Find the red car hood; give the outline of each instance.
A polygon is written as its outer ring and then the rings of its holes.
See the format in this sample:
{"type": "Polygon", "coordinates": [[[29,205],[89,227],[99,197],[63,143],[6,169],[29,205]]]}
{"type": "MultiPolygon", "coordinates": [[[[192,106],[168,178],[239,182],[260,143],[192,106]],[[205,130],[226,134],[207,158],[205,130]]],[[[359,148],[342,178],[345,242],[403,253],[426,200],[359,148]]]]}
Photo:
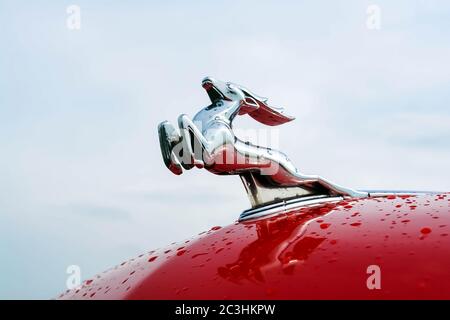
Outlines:
{"type": "Polygon", "coordinates": [[[80,287],[66,292],[58,298],[65,299],[399,299],[450,299],[450,194],[431,195],[391,196],[350,200],[305,207],[287,213],[236,223],[223,228],[215,227],[193,239],[164,249],[149,252],[104,272],[93,279],[85,281],[80,287]],[[380,288],[370,290],[367,284],[372,265],[379,268],[380,288]]]}

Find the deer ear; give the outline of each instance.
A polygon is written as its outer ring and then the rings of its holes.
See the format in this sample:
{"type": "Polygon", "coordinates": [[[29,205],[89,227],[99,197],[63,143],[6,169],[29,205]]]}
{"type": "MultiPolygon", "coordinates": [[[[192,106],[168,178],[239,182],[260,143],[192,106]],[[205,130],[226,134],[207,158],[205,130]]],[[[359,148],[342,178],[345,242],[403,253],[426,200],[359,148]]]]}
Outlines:
{"type": "Polygon", "coordinates": [[[255,99],[251,97],[246,97],[245,100],[245,104],[251,107],[258,108],[259,106],[255,99]]]}
{"type": "Polygon", "coordinates": [[[253,111],[248,113],[249,117],[250,116],[259,122],[267,125],[272,126],[280,125],[287,122],[294,120],[295,118],[288,115],[284,114],[284,110],[281,108],[276,108],[272,107],[261,101],[258,102],[259,107],[253,111]]]}
{"type": "Polygon", "coordinates": [[[258,96],[247,89],[238,85],[234,85],[242,91],[245,96],[241,102],[241,106],[239,111],[239,115],[247,114],[259,122],[267,125],[272,126],[280,125],[287,122],[294,120],[295,118],[285,114],[283,108],[276,108],[268,105],[267,100],[269,99],[258,96]]]}
{"type": "Polygon", "coordinates": [[[261,123],[272,126],[278,125],[294,120],[294,117],[289,116],[285,114],[283,108],[278,108],[272,107],[267,104],[267,99],[261,100],[247,93],[244,101],[246,108],[242,109],[242,114],[246,113],[253,118],[261,123]]]}
{"type": "Polygon", "coordinates": [[[245,97],[245,99],[241,101],[241,106],[239,110],[239,115],[243,115],[254,111],[258,109],[259,107],[258,102],[257,104],[256,100],[251,97],[245,97]]]}

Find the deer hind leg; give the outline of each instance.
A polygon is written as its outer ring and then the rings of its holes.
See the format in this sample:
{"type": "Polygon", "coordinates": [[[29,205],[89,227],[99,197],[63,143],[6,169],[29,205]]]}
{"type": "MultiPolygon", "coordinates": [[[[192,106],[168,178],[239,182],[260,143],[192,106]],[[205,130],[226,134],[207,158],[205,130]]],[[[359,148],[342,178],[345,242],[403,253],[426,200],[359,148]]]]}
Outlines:
{"type": "Polygon", "coordinates": [[[357,198],[358,197],[365,197],[368,195],[366,192],[362,192],[354,190],[349,188],[343,187],[339,185],[329,181],[319,176],[315,175],[304,175],[297,173],[297,176],[301,177],[303,179],[316,182],[327,189],[339,195],[345,196],[349,196],[357,198]]]}
{"type": "Polygon", "coordinates": [[[284,153],[266,148],[259,148],[261,153],[262,151],[264,157],[272,160],[279,164],[282,168],[291,174],[292,181],[297,180],[301,180],[302,183],[310,184],[311,183],[316,183],[328,190],[336,194],[345,196],[358,197],[366,197],[368,193],[358,191],[348,188],[343,187],[327,180],[317,175],[307,175],[300,173],[298,169],[294,165],[287,157],[284,153]]]}
{"type": "Polygon", "coordinates": [[[285,154],[279,151],[252,145],[236,139],[235,148],[242,154],[252,158],[261,159],[261,161],[254,163],[260,166],[260,173],[264,175],[268,174],[273,177],[277,177],[277,172],[279,169],[284,170],[289,174],[285,175],[282,175],[283,183],[291,183],[292,186],[304,184],[308,185],[317,184],[327,190],[329,190],[333,193],[339,195],[355,197],[366,197],[368,193],[358,191],[340,186],[329,181],[317,175],[306,175],[301,173],[287,157],[285,154]],[[266,164],[268,159],[276,165],[269,168],[263,168],[266,164]]]}
{"type": "Polygon", "coordinates": [[[205,165],[204,160],[204,156],[208,156],[207,147],[208,143],[200,131],[191,120],[187,115],[183,114],[178,117],[178,124],[180,131],[181,137],[182,137],[181,141],[183,149],[183,159],[182,163],[187,162],[185,163],[191,166],[191,167],[195,166],[198,168],[204,168],[205,165]]]}

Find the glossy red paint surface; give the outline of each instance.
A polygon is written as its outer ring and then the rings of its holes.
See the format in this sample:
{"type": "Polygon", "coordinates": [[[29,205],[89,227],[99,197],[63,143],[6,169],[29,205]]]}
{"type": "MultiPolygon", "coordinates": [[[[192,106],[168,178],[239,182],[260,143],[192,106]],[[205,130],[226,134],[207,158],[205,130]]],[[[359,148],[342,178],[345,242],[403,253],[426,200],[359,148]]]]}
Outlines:
{"type": "Polygon", "coordinates": [[[393,196],[346,201],[299,209],[285,214],[237,223],[223,228],[217,227],[202,233],[196,238],[167,248],[147,253],[113,268],[84,283],[81,288],[64,293],[60,299],[398,299],[450,299],[450,194],[419,196],[393,196]],[[381,289],[369,290],[367,286],[367,268],[372,265],[379,266],[381,274],[381,289]]]}

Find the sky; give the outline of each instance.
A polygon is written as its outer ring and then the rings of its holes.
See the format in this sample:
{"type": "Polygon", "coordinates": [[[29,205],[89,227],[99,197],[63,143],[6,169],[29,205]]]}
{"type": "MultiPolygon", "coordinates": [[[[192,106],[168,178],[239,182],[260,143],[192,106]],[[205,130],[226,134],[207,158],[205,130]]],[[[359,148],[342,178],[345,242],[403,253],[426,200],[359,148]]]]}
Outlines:
{"type": "MultiPolygon", "coordinates": [[[[165,168],[161,159],[156,127],[163,120],[174,122],[180,113],[193,115],[210,101],[201,87],[201,78],[208,76],[245,85],[295,117],[295,121],[269,130],[278,130],[279,146],[305,174],[318,174],[342,185],[362,189],[450,190],[450,106],[450,62],[450,4],[443,1],[188,1],[10,1],[0,1],[0,299],[50,299],[66,289],[67,266],[78,265],[84,280],[138,254],[189,238],[213,226],[233,223],[249,203],[238,176],[215,176],[203,170],[192,170],[176,177],[165,168]],[[69,5],[80,7],[80,30],[74,30],[67,27],[69,5]],[[369,5],[379,8],[379,29],[367,28],[369,5]]],[[[235,120],[235,128],[263,130],[264,126],[246,116],[235,120]]]]}

